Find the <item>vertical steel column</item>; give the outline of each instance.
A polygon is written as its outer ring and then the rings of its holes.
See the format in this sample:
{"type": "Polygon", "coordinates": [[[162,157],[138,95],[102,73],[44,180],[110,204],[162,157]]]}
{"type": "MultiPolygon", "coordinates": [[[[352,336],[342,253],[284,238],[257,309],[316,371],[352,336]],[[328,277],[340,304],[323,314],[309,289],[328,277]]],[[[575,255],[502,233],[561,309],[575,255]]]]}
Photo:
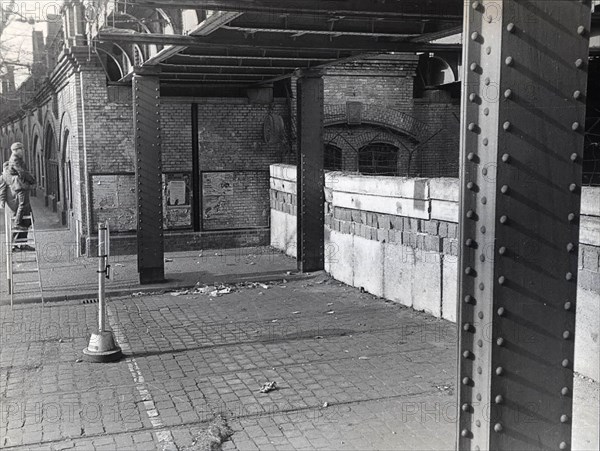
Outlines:
{"type": "Polygon", "coordinates": [[[459,402],[458,449],[570,449],[576,288],[581,177],[591,2],[574,0],[496,0],[467,2],[465,9],[461,135],[461,176],[460,237],[462,249],[460,261],[458,324],[460,328],[458,367],[459,402]]]}
{"type": "Polygon", "coordinates": [[[299,271],[304,272],[318,271],[324,269],[324,167],[323,122],[324,113],[323,108],[323,81],[321,72],[307,72],[303,72],[297,83],[298,145],[297,184],[297,258],[299,271]]]}
{"type": "Polygon", "coordinates": [[[140,284],[156,283],[164,281],[164,249],[162,193],[161,134],[160,107],[160,89],[159,80],[156,74],[148,74],[144,72],[135,74],[133,78],[134,122],[136,158],[136,177],[138,220],[137,240],[138,268],[140,284]]]}

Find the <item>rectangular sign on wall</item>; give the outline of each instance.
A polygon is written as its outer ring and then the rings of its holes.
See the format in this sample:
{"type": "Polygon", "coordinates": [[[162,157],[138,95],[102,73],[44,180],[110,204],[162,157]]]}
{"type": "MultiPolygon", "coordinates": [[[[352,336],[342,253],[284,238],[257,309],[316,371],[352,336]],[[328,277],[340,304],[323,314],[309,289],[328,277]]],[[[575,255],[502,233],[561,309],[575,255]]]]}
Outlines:
{"type": "Polygon", "coordinates": [[[191,228],[192,224],[192,192],[191,175],[188,173],[163,173],[163,216],[165,229],[184,229],[191,228]]]}

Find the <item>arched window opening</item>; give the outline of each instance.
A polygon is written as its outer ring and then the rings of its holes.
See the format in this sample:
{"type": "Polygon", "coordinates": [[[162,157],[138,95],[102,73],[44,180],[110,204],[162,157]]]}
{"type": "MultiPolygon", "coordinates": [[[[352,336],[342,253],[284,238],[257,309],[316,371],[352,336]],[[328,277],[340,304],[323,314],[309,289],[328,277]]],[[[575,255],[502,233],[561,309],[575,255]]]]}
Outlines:
{"type": "Polygon", "coordinates": [[[385,143],[373,143],[363,147],[359,151],[359,173],[369,175],[381,175],[394,176],[398,175],[398,148],[393,145],[385,143]]]}
{"type": "Polygon", "coordinates": [[[338,147],[334,145],[330,144],[326,144],[324,152],[324,169],[332,171],[340,171],[343,169],[342,160],[342,150],[338,147]]]}
{"type": "Polygon", "coordinates": [[[50,125],[47,129],[46,137],[45,154],[47,165],[47,195],[54,195],[57,201],[60,201],[59,176],[59,169],[58,154],[53,131],[50,125]]]}

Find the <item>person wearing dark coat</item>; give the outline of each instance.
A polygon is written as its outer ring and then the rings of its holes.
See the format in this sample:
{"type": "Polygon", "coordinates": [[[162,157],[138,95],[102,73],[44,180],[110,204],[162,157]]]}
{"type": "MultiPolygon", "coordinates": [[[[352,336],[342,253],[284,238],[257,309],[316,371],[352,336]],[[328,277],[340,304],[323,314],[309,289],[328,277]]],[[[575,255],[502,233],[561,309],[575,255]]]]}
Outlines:
{"type": "Polygon", "coordinates": [[[27,169],[23,158],[24,154],[24,148],[22,143],[16,142],[11,147],[12,154],[8,162],[8,169],[11,176],[13,176],[12,181],[11,188],[17,199],[18,205],[16,216],[16,221],[15,230],[26,231],[32,223],[28,220],[24,220],[24,216],[31,214],[31,207],[29,197],[29,193],[31,189],[35,184],[35,179],[27,169]]]}

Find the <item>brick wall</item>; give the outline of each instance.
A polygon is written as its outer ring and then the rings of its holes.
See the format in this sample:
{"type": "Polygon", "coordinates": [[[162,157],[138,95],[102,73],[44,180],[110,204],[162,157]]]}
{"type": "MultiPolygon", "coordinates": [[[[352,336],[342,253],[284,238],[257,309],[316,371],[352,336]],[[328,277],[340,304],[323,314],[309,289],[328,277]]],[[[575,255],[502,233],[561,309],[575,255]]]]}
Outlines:
{"type": "Polygon", "coordinates": [[[161,104],[160,111],[161,115],[162,157],[163,172],[191,172],[192,168],[192,122],[191,103],[171,103],[168,98],[164,98],[161,104]]]}

